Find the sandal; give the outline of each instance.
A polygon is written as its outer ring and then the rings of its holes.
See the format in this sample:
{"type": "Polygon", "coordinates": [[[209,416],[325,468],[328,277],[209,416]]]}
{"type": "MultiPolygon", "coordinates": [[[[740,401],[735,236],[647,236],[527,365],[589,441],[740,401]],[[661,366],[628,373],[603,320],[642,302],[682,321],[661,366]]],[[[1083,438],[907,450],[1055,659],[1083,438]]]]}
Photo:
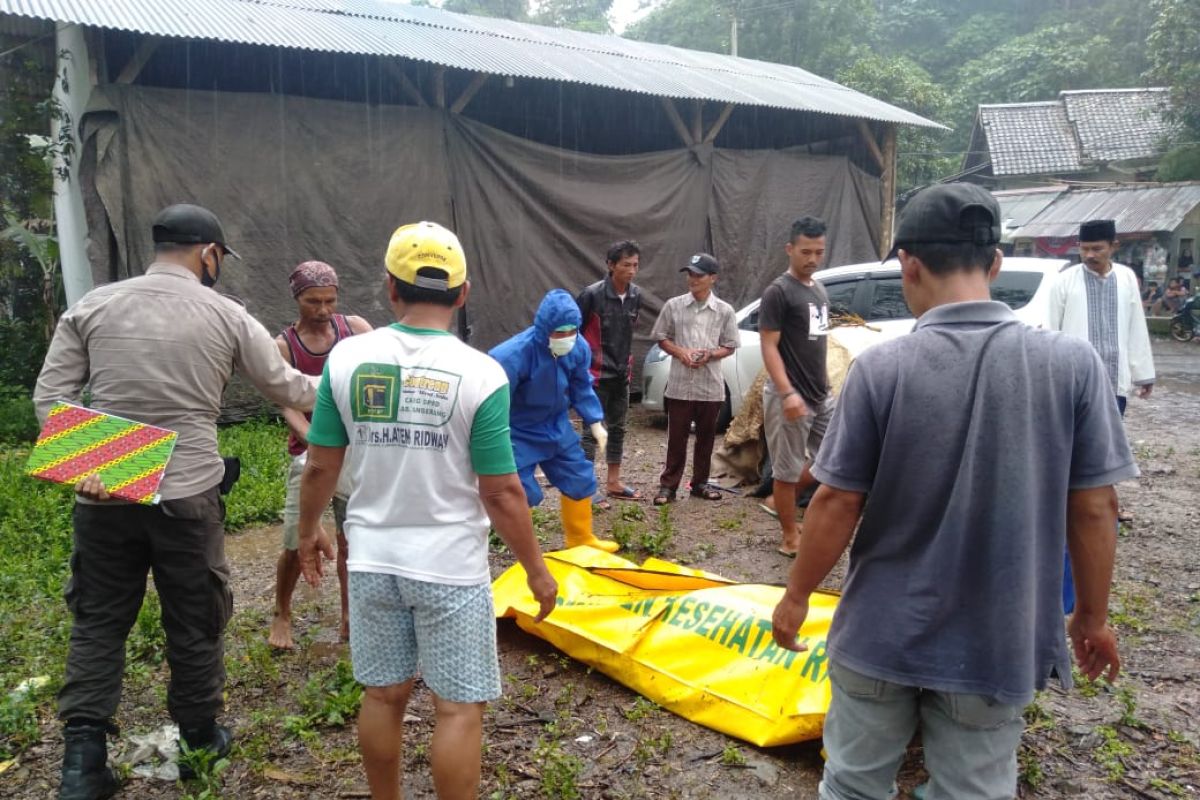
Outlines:
{"type": "Polygon", "coordinates": [[[708,484],[703,484],[699,486],[693,487],[690,491],[690,496],[709,500],[720,500],[723,494],[717,489],[708,484]]]}
{"type": "Polygon", "coordinates": [[[677,490],[665,487],[661,487],[653,500],[654,506],[661,506],[675,501],[677,490]]]}
{"type": "Polygon", "coordinates": [[[592,499],[593,507],[602,511],[606,511],[611,510],[611,504],[603,493],[597,493],[592,499]]]}
{"type": "Polygon", "coordinates": [[[635,489],[627,485],[624,485],[617,491],[606,490],[607,497],[625,500],[642,500],[643,496],[635,489]]]}

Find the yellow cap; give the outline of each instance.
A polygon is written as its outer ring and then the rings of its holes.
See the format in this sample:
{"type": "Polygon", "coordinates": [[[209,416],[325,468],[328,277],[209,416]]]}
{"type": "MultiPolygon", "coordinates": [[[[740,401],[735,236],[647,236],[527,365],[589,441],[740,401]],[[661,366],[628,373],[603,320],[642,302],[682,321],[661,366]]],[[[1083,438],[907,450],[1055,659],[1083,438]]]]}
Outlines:
{"type": "Polygon", "coordinates": [[[399,227],[391,237],[385,259],[386,270],[399,280],[412,285],[435,290],[448,290],[461,286],[466,280],[466,261],[461,244],[454,233],[438,224],[424,221],[399,227]],[[430,269],[423,274],[417,274],[424,268],[430,269]],[[443,274],[431,273],[434,269],[443,274]]]}

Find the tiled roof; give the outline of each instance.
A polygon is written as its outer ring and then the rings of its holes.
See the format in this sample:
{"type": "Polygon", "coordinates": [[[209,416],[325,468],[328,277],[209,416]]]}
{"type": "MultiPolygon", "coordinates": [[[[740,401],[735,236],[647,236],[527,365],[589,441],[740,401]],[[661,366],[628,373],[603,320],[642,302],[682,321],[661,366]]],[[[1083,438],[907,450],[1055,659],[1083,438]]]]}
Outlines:
{"type": "Polygon", "coordinates": [[[1042,174],[1080,171],[1082,167],[1079,150],[1063,105],[1056,101],[1002,105],[980,105],[979,110],[979,123],[983,126],[991,158],[993,174],[998,176],[1007,175],[1042,174]]]}
{"type": "Polygon", "coordinates": [[[1168,102],[1168,89],[1066,91],[1061,94],[1067,117],[1075,128],[1084,158],[1104,162],[1151,158],[1161,153],[1163,139],[1172,131],[1164,115],[1168,102]]]}
{"type": "Polygon", "coordinates": [[[1163,141],[1171,130],[1164,112],[1167,108],[1169,90],[1162,88],[1065,91],[1054,101],[979,106],[977,124],[984,132],[994,176],[1061,174],[1086,171],[1107,162],[1155,158],[1163,152],[1163,141]]]}

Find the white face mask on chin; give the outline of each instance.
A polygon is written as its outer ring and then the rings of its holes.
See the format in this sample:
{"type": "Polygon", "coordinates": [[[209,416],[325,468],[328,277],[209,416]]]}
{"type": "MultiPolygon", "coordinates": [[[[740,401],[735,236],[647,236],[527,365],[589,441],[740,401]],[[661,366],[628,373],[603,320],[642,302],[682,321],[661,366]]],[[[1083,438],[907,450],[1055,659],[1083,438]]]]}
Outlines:
{"type": "Polygon", "coordinates": [[[574,348],[577,337],[575,334],[570,336],[561,338],[551,338],[549,342],[549,348],[552,354],[556,357],[560,357],[570,352],[574,348]]]}

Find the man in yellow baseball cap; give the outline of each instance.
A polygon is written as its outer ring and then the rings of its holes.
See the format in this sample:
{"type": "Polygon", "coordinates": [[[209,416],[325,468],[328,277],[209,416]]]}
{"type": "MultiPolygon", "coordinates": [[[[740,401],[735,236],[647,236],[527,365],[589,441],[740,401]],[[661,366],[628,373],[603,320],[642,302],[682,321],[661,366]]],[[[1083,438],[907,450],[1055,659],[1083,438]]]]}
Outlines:
{"type": "Polygon", "coordinates": [[[398,797],[402,778],[400,755],[404,713],[417,671],[437,697],[435,742],[454,742],[452,747],[432,748],[432,768],[439,796],[467,797],[478,793],[484,703],[500,696],[501,688],[487,554],[488,520],[525,569],[530,590],[541,606],[539,621],[553,610],[558,586],[543,562],[517,473],[509,430],[509,388],[504,370],[493,359],[463,343],[449,332],[456,310],[465,303],[470,288],[462,246],[453,233],[432,222],[402,226],[392,235],[385,258],[389,299],[396,323],[343,341],[329,354],[308,433],[309,453],[301,485],[299,546],[304,579],[317,586],[334,551],[320,521],[344,468],[351,486],[344,527],[348,543],[350,643],[354,676],[366,689],[359,718],[359,740],[372,797],[398,797]]]}
{"type": "Polygon", "coordinates": [[[454,233],[438,224],[430,222],[421,222],[400,227],[393,234],[389,243],[385,261],[387,272],[403,283],[417,288],[444,292],[457,289],[466,283],[467,269],[465,257],[460,243],[454,233]]]}

